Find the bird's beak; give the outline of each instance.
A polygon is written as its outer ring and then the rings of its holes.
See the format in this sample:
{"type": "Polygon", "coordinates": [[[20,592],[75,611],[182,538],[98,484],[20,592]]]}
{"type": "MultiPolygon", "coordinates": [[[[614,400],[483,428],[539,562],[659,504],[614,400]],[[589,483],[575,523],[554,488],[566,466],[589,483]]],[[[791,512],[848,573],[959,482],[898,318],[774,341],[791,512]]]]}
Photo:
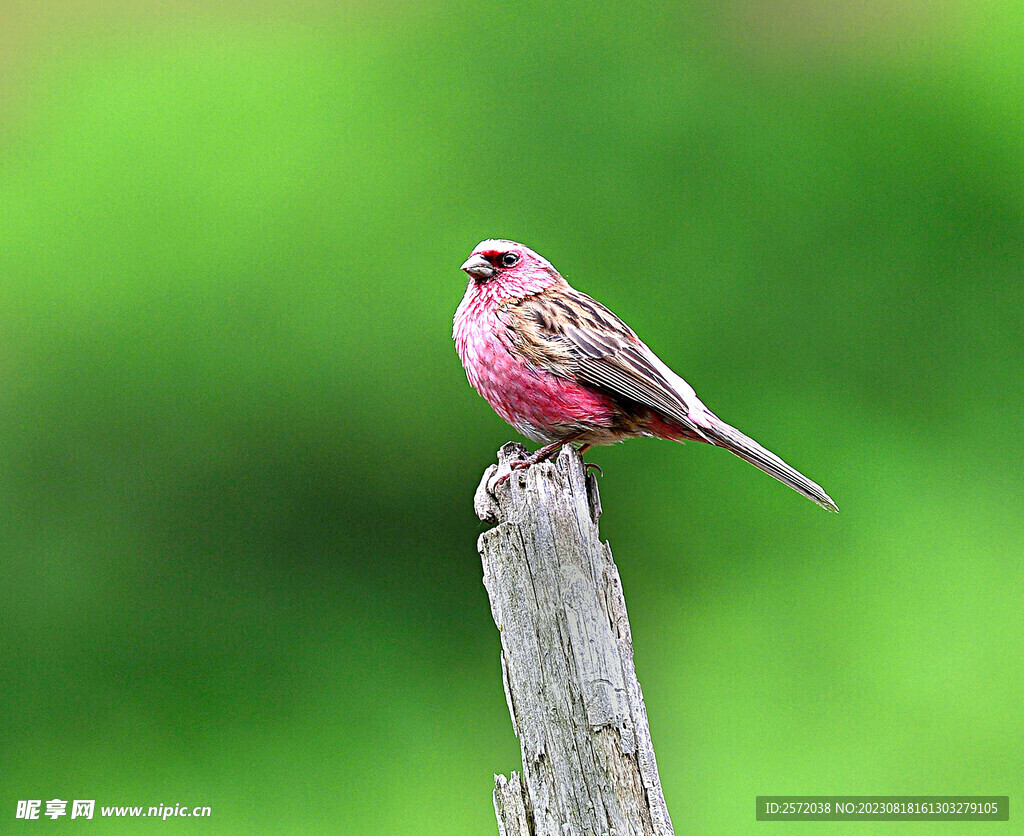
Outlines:
{"type": "Polygon", "coordinates": [[[473,254],[462,264],[461,269],[475,279],[480,280],[488,279],[494,276],[496,270],[481,254],[473,254]]]}

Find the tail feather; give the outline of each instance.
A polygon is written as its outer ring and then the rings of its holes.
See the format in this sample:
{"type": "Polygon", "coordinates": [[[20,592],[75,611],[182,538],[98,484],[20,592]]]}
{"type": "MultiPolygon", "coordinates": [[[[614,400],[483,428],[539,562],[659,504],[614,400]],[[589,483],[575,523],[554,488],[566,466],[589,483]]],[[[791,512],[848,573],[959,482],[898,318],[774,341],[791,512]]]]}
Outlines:
{"type": "Polygon", "coordinates": [[[726,448],[740,458],[760,469],[827,510],[838,513],[838,507],[828,494],[817,484],[786,463],[780,458],[738,430],[713,416],[709,416],[711,420],[700,423],[701,432],[714,444],[726,448]]]}

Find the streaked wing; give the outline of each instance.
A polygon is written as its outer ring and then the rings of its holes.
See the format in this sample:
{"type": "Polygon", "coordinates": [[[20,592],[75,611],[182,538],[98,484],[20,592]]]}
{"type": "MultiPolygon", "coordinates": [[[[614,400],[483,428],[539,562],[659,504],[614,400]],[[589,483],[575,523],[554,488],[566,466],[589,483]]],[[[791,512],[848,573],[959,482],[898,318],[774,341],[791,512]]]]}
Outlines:
{"type": "Polygon", "coordinates": [[[659,363],[651,351],[621,319],[587,295],[563,285],[526,298],[506,302],[499,311],[499,317],[508,325],[514,343],[531,362],[554,373],[641,404],[703,437],[704,435],[689,417],[689,406],[670,379],[658,368],[659,363]]]}

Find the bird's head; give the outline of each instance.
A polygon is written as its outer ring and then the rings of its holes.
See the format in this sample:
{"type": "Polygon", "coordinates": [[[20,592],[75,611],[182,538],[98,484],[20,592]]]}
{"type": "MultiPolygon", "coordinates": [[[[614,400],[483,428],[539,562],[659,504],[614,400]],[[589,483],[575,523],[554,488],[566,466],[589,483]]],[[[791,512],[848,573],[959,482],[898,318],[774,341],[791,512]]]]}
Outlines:
{"type": "Polygon", "coordinates": [[[462,264],[461,269],[467,273],[476,285],[499,291],[501,295],[525,295],[539,292],[563,280],[555,269],[545,258],[522,244],[513,241],[500,239],[488,239],[477,245],[468,259],[462,264]]]}

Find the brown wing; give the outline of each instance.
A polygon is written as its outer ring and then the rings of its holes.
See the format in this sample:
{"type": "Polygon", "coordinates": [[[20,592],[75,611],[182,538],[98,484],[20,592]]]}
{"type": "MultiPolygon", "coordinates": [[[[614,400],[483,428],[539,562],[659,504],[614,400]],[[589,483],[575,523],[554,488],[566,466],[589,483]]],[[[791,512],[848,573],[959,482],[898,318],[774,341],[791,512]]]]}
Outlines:
{"type": "Polygon", "coordinates": [[[641,405],[687,429],[694,437],[725,448],[827,509],[837,511],[836,505],[823,489],[770,451],[707,411],[688,385],[664,365],[630,328],[609,310],[584,294],[565,285],[560,285],[533,296],[504,303],[498,313],[509,329],[509,336],[515,345],[532,363],[553,373],[641,405]],[[689,416],[691,408],[701,410],[702,424],[699,428],[689,416]]]}
{"type": "Polygon", "coordinates": [[[689,406],[673,383],[658,366],[659,362],[650,350],[625,323],[609,310],[585,294],[563,285],[519,300],[510,300],[502,305],[498,315],[508,326],[515,345],[534,364],[559,375],[640,404],[704,437],[703,433],[689,417],[689,406]]]}

